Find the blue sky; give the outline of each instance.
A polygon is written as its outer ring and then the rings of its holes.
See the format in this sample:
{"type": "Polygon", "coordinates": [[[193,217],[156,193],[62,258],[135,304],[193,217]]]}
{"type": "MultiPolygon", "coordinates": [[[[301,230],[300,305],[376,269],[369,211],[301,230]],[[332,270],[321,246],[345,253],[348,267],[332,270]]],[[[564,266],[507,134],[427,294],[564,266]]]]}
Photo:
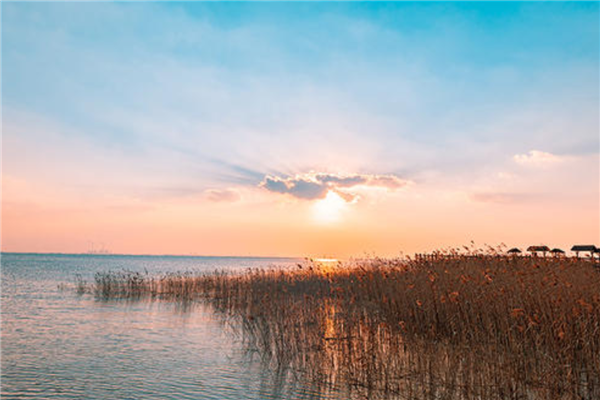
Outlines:
{"type": "MultiPolygon", "coordinates": [[[[8,4],[4,5],[3,26],[3,99],[9,119],[11,110],[23,110],[69,126],[103,146],[118,146],[135,153],[149,146],[165,146],[192,156],[228,159],[237,151],[235,142],[255,135],[255,129],[279,142],[295,130],[322,116],[360,136],[372,136],[396,145],[398,137],[420,146],[443,148],[465,140],[484,145],[490,142],[512,142],[512,133],[492,131],[498,120],[533,107],[540,114],[567,108],[565,118],[574,118],[598,106],[598,7],[597,3],[568,4],[377,3],[279,4],[199,3],[105,4],[8,4]],[[140,118],[155,126],[156,133],[126,122],[127,117],[140,118]],[[207,139],[216,145],[205,147],[207,139]]],[[[598,137],[587,131],[570,140],[527,132],[518,132],[524,148],[544,145],[559,153],[597,151],[598,137]]],[[[411,169],[410,164],[390,163],[389,169],[411,169]]],[[[285,166],[272,165],[275,171],[285,166]]]]}
{"type": "MultiPolygon", "coordinates": [[[[548,193],[539,180],[516,187],[496,188],[488,177],[514,168],[514,157],[536,151],[560,157],[596,157],[599,150],[598,124],[599,94],[599,3],[464,3],[2,3],[2,64],[4,136],[3,174],[26,181],[41,179],[78,196],[108,190],[139,199],[200,194],[208,190],[263,188],[267,175],[283,180],[312,172],[393,176],[422,186],[443,186],[521,196],[548,193]]],[[[571,173],[589,182],[598,176],[587,164],[571,173]]]]}

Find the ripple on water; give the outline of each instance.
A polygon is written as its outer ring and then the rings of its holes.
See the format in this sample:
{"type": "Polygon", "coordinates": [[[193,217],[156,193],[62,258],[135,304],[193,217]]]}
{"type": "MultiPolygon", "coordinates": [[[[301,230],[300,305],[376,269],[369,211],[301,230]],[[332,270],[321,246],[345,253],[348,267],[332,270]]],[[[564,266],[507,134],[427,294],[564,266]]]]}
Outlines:
{"type": "Polygon", "coordinates": [[[82,256],[2,254],[2,399],[219,399],[321,399],[330,397],[301,385],[284,384],[260,363],[259,359],[246,356],[241,343],[206,309],[199,305],[189,308],[183,308],[169,302],[100,302],[85,296],[81,297],[72,292],[58,289],[59,284],[72,281],[76,272],[89,280],[95,272],[125,268],[132,270],[156,272],[258,267],[275,264],[293,265],[299,260],[281,259],[250,259],[174,257],[82,256]]]}

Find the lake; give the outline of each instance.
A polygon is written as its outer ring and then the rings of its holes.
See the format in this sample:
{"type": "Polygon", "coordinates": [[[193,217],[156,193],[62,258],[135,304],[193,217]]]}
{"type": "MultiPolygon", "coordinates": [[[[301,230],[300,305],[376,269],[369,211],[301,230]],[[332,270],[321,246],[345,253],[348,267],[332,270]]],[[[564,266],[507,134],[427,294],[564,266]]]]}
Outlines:
{"type": "Polygon", "coordinates": [[[73,283],[77,274],[89,281],[99,271],[120,270],[147,271],[151,274],[173,271],[208,271],[216,269],[239,269],[295,265],[300,259],[215,257],[27,254],[5,253],[1,255],[2,323],[1,334],[2,366],[1,397],[5,399],[293,399],[330,399],[342,397],[311,390],[309,386],[281,377],[265,366],[257,354],[247,351],[235,329],[201,304],[184,305],[166,301],[100,301],[89,295],[79,295],[63,285],[73,283]]]}

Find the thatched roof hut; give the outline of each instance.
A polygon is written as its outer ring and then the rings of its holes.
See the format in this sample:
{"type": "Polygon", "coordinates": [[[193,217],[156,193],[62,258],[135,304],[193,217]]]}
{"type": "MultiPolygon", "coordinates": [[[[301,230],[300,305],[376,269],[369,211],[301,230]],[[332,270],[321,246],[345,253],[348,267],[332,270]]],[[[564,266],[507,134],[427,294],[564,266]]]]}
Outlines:
{"type": "Polygon", "coordinates": [[[561,256],[565,254],[565,251],[559,248],[553,248],[553,249],[549,251],[555,256],[561,256]]]}
{"type": "Polygon", "coordinates": [[[579,257],[579,252],[588,252],[590,253],[590,257],[593,257],[594,253],[599,249],[594,245],[574,245],[571,249],[571,251],[575,252],[577,257],[579,257]]]}
{"type": "Polygon", "coordinates": [[[595,252],[597,249],[595,245],[574,245],[571,249],[571,251],[577,252],[580,251],[584,251],[595,252]]]}
{"type": "Polygon", "coordinates": [[[550,251],[549,247],[544,245],[541,245],[537,246],[529,246],[527,249],[527,251],[531,253],[532,255],[536,255],[541,252],[544,257],[545,257],[546,253],[550,251]]]}
{"type": "Polygon", "coordinates": [[[518,248],[512,248],[506,252],[509,254],[513,254],[514,255],[522,253],[522,251],[518,248]]]}
{"type": "Polygon", "coordinates": [[[527,249],[527,251],[532,252],[546,252],[550,251],[549,247],[544,245],[539,245],[541,246],[529,246],[527,249]]]}

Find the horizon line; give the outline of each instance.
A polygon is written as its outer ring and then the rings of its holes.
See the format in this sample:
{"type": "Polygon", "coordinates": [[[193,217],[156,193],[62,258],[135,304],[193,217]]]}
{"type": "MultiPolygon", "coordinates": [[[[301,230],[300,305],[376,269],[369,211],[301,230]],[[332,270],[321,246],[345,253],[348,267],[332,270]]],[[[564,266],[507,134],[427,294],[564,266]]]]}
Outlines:
{"type": "Polygon", "coordinates": [[[170,254],[164,253],[160,254],[138,253],[101,253],[79,252],[39,252],[17,251],[4,251],[0,251],[0,255],[8,254],[17,255],[53,255],[82,256],[127,256],[150,257],[191,257],[214,258],[269,258],[273,259],[277,258],[284,259],[293,259],[314,258],[316,257],[296,256],[268,256],[246,255],[248,256],[240,255],[211,255],[189,254],[170,254]]]}
{"type": "MultiPolygon", "coordinates": [[[[35,251],[31,252],[27,251],[8,251],[0,250],[0,256],[5,254],[20,255],[48,255],[81,256],[122,256],[145,257],[187,257],[210,258],[245,258],[268,259],[327,259],[346,260],[360,258],[356,256],[344,257],[334,257],[325,255],[319,256],[288,256],[260,255],[217,255],[195,254],[173,254],[163,253],[159,254],[139,253],[114,253],[110,252],[106,253],[84,252],[43,252],[35,251]]],[[[410,255],[401,251],[393,257],[387,256],[378,256],[372,253],[371,257],[384,258],[396,258],[410,255]]],[[[421,252],[414,252],[413,256],[433,254],[440,249],[438,249],[421,252]]],[[[577,253],[568,248],[565,252],[577,253]]],[[[598,247],[594,244],[585,244],[598,247]]],[[[506,246],[507,250],[510,247],[506,246]]],[[[528,253],[528,250],[523,251],[528,253]]]]}

